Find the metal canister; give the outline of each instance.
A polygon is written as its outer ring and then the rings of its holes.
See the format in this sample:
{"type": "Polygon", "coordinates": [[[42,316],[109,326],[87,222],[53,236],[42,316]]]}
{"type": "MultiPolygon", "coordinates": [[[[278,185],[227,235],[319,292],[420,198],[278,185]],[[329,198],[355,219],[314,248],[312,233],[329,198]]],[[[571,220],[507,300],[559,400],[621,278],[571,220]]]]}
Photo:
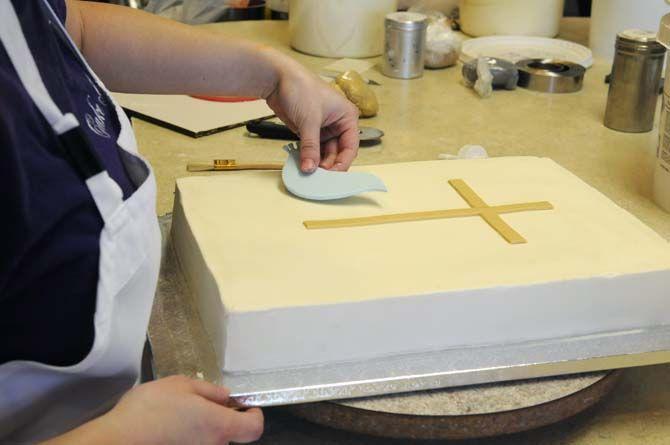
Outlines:
{"type": "Polygon", "coordinates": [[[604,122],[605,126],[618,131],[627,132],[647,132],[652,131],[665,53],[665,47],[656,41],[656,33],[648,31],[636,30],[624,30],[617,35],[615,46],[616,50],[613,65],[604,122]]]}
{"type": "Polygon", "coordinates": [[[423,76],[427,18],[424,14],[410,12],[396,12],[387,15],[385,19],[385,46],[382,70],[384,75],[395,78],[409,79],[423,76]]]}

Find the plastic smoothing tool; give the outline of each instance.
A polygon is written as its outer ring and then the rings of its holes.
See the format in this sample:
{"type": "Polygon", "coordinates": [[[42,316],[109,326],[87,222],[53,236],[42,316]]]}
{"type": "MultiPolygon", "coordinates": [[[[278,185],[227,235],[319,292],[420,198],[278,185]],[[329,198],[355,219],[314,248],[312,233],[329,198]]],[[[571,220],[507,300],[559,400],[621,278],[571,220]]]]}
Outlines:
{"type": "Polygon", "coordinates": [[[282,180],[287,190],[298,197],[309,200],[332,200],[345,198],[369,191],[388,191],[382,180],[373,174],[361,172],[343,172],[331,171],[320,168],[310,174],[303,173],[300,169],[300,158],[299,145],[291,143],[283,147],[289,155],[282,169],[282,180]]]}

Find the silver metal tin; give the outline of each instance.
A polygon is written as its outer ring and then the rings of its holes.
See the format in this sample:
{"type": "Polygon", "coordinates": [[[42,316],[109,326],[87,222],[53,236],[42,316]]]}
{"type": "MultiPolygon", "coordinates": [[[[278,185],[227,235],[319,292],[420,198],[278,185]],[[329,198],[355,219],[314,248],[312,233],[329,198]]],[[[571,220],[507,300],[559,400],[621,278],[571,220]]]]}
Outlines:
{"type": "MultiPolygon", "coordinates": [[[[149,335],[153,356],[153,371],[156,379],[179,373],[229,386],[232,400],[240,406],[272,406],[361,397],[476,384],[570,374],[670,362],[670,326],[657,326],[640,329],[534,342],[474,347],[418,353],[358,362],[280,370],[260,373],[221,373],[213,347],[204,330],[193,297],[189,291],[170,243],[171,215],[160,218],[164,242],[160,277],[149,328],[149,335]]],[[[272,335],[260,331],[258,335],[272,335]]]]}
{"type": "Polygon", "coordinates": [[[550,93],[573,93],[581,90],[585,72],[585,68],[581,65],[570,62],[552,59],[525,59],[517,62],[516,66],[519,72],[519,77],[518,86],[535,91],[550,93]]]}
{"type": "Polygon", "coordinates": [[[396,12],[387,15],[385,21],[385,45],[382,69],[384,75],[395,78],[409,79],[423,76],[427,18],[424,14],[409,12],[396,12]]]}
{"type": "Polygon", "coordinates": [[[652,130],[653,126],[664,59],[665,49],[656,39],[656,34],[648,31],[634,30],[624,30],[617,35],[615,47],[616,51],[612,69],[612,73],[604,121],[604,125],[615,130],[625,132],[647,132],[652,130]]]}

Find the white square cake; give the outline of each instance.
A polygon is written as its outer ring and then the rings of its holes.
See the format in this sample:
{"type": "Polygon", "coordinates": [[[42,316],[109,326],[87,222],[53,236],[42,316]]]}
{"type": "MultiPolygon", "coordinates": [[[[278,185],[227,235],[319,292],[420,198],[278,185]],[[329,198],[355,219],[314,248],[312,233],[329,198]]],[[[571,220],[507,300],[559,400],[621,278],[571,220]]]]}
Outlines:
{"type": "Polygon", "coordinates": [[[469,346],[564,338],[670,324],[670,244],[645,225],[549,158],[509,157],[473,160],[419,162],[356,167],[352,170],[373,172],[387,184],[388,193],[374,192],[332,202],[311,202],[289,195],[282,185],[280,172],[226,172],[215,176],[182,178],[177,182],[172,231],[174,247],[224,371],[229,373],[263,371],[371,359],[385,356],[469,346]],[[305,221],[338,221],[359,217],[369,225],[307,229],[305,221]],[[458,179],[485,203],[467,202],[454,186],[458,179]],[[411,214],[404,222],[381,223],[369,217],[399,218],[411,214]],[[539,210],[508,205],[544,202],[539,210]]]}

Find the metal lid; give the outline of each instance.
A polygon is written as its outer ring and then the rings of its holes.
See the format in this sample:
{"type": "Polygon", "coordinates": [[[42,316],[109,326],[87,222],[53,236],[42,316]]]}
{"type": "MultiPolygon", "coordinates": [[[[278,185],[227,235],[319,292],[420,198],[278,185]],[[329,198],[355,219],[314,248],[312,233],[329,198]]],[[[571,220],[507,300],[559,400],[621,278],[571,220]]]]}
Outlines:
{"type": "Polygon", "coordinates": [[[666,48],[670,48],[670,14],[666,14],[661,20],[660,27],[657,36],[657,41],[661,44],[665,46],[666,48]]]}
{"type": "Polygon", "coordinates": [[[639,54],[663,54],[665,51],[665,47],[658,42],[656,33],[652,31],[637,29],[628,29],[617,33],[616,46],[618,51],[633,52],[639,54]]]}
{"type": "Polygon", "coordinates": [[[421,13],[409,12],[395,12],[387,15],[385,21],[386,26],[389,27],[406,30],[410,30],[419,29],[426,26],[427,22],[427,16],[421,13]]]}
{"type": "Polygon", "coordinates": [[[655,32],[651,31],[644,30],[638,29],[627,29],[622,31],[617,34],[617,37],[635,42],[644,43],[656,42],[657,38],[655,32]]]}

